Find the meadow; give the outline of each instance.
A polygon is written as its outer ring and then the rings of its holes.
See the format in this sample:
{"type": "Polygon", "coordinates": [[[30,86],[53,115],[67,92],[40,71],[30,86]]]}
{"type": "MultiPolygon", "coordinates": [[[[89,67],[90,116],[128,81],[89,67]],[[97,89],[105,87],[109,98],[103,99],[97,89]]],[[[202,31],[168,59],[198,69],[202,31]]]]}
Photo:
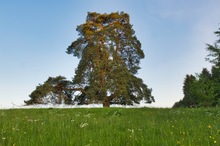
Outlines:
{"type": "Polygon", "coordinates": [[[207,146],[220,145],[220,108],[188,109],[171,109],[149,108],[101,108],[81,109],[63,109],[49,108],[47,109],[14,109],[0,110],[0,146],[83,146],[161,146],[207,146]]]}

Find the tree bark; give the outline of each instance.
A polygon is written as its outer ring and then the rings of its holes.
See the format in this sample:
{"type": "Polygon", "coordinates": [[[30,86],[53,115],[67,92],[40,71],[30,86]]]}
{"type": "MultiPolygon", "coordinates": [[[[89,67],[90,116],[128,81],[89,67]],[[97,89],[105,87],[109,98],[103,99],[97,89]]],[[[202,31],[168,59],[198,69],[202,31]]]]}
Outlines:
{"type": "Polygon", "coordinates": [[[106,108],[110,107],[110,100],[107,98],[105,98],[103,102],[103,107],[106,108]]]}

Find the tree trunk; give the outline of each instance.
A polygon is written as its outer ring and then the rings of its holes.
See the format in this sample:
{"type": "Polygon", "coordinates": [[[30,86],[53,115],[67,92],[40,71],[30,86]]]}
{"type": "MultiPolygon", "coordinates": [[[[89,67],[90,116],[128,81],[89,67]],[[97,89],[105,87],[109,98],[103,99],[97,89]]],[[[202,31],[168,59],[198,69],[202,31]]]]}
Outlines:
{"type": "Polygon", "coordinates": [[[62,94],[60,90],[58,100],[58,104],[61,104],[62,102],[62,94]]]}
{"type": "Polygon", "coordinates": [[[106,107],[110,107],[110,102],[108,98],[105,98],[103,102],[103,107],[108,108],[106,107]]]}

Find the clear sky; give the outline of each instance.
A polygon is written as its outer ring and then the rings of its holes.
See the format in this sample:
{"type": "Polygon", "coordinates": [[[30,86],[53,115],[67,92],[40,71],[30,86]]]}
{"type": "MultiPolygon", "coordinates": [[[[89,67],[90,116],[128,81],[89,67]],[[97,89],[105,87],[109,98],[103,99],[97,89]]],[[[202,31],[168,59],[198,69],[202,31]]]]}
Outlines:
{"type": "Polygon", "coordinates": [[[42,83],[50,76],[54,77],[60,75],[64,76],[71,80],[74,75],[74,71],[78,64],[78,60],[72,56],[65,53],[67,47],[77,38],[78,34],[76,30],[77,25],[84,23],[88,12],[109,13],[117,11],[124,11],[130,15],[131,24],[133,24],[133,28],[137,37],[140,41],[146,57],[141,62],[142,68],[137,76],[141,77],[148,86],[153,89],[152,93],[155,98],[156,102],[152,105],[158,107],[171,107],[177,101],[183,98],[182,88],[184,79],[186,74],[194,74],[201,71],[204,66],[210,69],[210,64],[205,62],[205,58],[208,53],[205,49],[206,43],[213,44],[217,37],[212,33],[220,27],[220,0],[112,0],[108,1],[104,0],[11,0],[0,0],[0,105],[23,104],[23,100],[28,100],[30,94],[40,82],[42,83]]]}

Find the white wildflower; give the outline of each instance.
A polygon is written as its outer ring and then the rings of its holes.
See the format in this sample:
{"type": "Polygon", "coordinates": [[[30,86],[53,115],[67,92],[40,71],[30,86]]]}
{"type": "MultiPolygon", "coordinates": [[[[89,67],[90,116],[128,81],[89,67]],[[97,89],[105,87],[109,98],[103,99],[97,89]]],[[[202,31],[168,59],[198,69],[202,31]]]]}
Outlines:
{"type": "Polygon", "coordinates": [[[91,118],[89,117],[93,114],[90,113],[83,116],[89,118],[91,118]]]}
{"type": "Polygon", "coordinates": [[[88,123],[81,123],[80,126],[80,128],[83,128],[89,125],[88,123]]]}
{"type": "Polygon", "coordinates": [[[129,132],[134,133],[134,130],[132,129],[128,129],[129,132]]]}

